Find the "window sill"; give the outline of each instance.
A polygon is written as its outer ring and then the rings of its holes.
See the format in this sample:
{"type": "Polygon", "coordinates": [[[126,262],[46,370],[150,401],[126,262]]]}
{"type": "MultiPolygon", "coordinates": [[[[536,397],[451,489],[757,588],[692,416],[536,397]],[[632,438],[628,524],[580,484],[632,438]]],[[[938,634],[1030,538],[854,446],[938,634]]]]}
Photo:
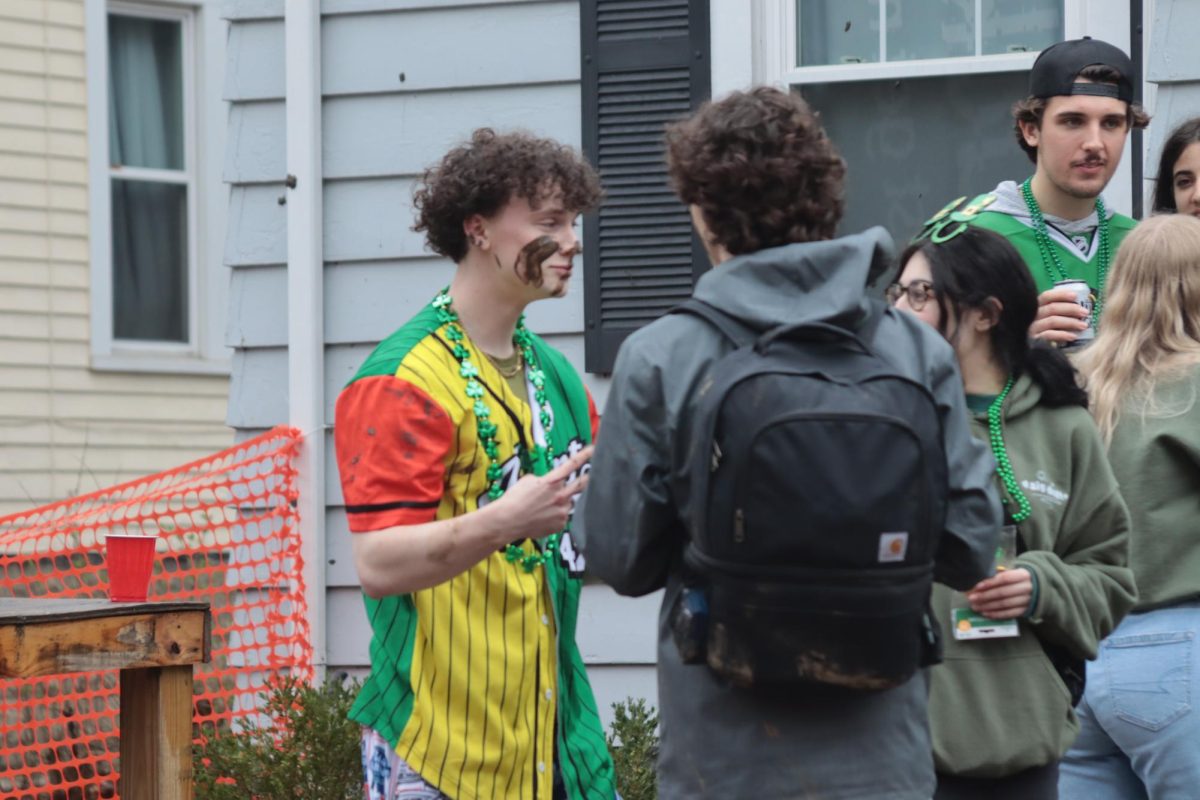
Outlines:
{"type": "Polygon", "coordinates": [[[808,83],[832,83],[894,79],[911,79],[929,77],[942,77],[1030,70],[1039,52],[1018,52],[1012,53],[960,56],[956,57],[842,64],[815,65],[785,68],[781,77],[782,82],[796,85],[808,83]]]}
{"type": "Polygon", "coordinates": [[[121,352],[109,354],[91,354],[91,368],[96,371],[199,375],[230,376],[231,371],[231,360],[227,358],[223,359],[181,355],[169,355],[158,353],[121,352]]]}

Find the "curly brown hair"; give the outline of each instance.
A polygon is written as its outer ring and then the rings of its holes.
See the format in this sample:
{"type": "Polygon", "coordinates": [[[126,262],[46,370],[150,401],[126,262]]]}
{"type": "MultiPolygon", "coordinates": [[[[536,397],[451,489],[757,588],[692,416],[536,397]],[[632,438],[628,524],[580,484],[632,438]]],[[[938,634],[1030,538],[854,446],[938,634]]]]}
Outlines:
{"type": "Polygon", "coordinates": [[[675,191],[685,203],[698,206],[715,242],[735,256],[781,245],[832,238],[844,209],[843,182],[846,168],[812,110],[800,96],[765,86],[745,92],[734,92],[719,101],[704,104],[692,117],[669,126],[666,137],[669,174],[675,191]]]}
{"type": "MultiPolygon", "coordinates": [[[[1041,126],[1048,99],[1030,96],[1016,102],[1012,107],[1011,112],[1013,117],[1016,140],[1031,162],[1037,163],[1037,148],[1029,145],[1025,140],[1020,123],[1032,123],[1037,129],[1041,126]]],[[[1102,65],[1093,65],[1084,68],[1077,77],[1098,83],[1118,83],[1120,75],[1110,67],[1102,65]]],[[[1127,128],[1145,129],[1149,123],[1150,116],[1143,106],[1137,103],[1129,103],[1127,111],[1127,128]]]]}
{"type": "Polygon", "coordinates": [[[428,168],[412,195],[418,219],[411,229],[425,232],[427,245],[431,250],[456,262],[465,258],[468,248],[463,222],[476,214],[487,218],[497,214],[514,196],[527,200],[534,209],[559,192],[566,211],[580,213],[593,209],[602,199],[600,180],[594,169],[573,149],[556,141],[520,131],[500,134],[489,128],[481,128],[474,131],[468,141],[450,150],[437,165],[428,168]]]}

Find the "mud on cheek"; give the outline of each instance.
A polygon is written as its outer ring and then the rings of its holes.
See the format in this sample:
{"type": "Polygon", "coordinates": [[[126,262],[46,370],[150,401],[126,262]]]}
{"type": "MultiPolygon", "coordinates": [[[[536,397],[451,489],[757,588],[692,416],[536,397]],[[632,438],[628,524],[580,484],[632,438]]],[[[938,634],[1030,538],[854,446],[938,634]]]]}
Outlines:
{"type": "Polygon", "coordinates": [[[551,236],[542,235],[529,242],[520,252],[514,264],[514,271],[522,282],[540,287],[544,284],[544,277],[542,265],[547,260],[559,249],[558,244],[551,236]]]}

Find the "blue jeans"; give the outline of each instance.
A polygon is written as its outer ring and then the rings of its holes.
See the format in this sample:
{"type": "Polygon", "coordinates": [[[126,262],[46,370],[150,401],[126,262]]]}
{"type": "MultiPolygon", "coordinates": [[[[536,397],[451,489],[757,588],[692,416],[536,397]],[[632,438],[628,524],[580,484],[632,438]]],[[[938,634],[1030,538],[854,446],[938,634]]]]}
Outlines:
{"type": "Polygon", "coordinates": [[[1086,693],[1077,710],[1081,727],[1077,740],[1061,762],[1059,787],[1062,800],[1122,800],[1192,798],[1200,791],[1200,710],[1192,709],[1200,694],[1200,602],[1193,602],[1128,616],[1101,645],[1097,660],[1088,664],[1086,693]]]}

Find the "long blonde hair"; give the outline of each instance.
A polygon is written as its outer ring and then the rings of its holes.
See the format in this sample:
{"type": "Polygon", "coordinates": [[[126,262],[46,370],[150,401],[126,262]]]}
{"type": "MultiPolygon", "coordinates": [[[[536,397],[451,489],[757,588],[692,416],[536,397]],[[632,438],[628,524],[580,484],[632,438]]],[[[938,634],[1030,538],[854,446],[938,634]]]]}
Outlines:
{"type": "Polygon", "coordinates": [[[1122,411],[1134,408],[1144,417],[1164,412],[1153,393],[1158,379],[1175,375],[1200,361],[1200,219],[1182,214],[1156,216],[1140,224],[1123,240],[1112,268],[1099,332],[1094,343],[1080,355],[1077,364],[1087,384],[1093,414],[1105,441],[1109,443],[1122,411]]]}

